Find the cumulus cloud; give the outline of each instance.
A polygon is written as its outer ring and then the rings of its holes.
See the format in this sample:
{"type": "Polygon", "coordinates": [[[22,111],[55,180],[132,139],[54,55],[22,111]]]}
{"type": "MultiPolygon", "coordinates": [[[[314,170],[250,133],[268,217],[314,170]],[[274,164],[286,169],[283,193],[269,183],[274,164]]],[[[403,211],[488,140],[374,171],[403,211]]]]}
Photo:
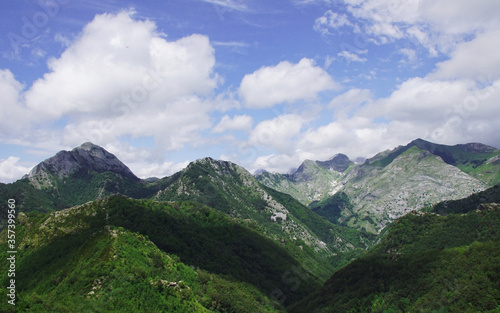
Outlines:
{"type": "Polygon", "coordinates": [[[232,118],[225,114],[220,121],[212,130],[212,132],[217,133],[222,133],[227,131],[242,130],[248,130],[252,127],[253,119],[250,115],[237,115],[232,118]]]}
{"type": "Polygon", "coordinates": [[[173,98],[193,93],[206,93],[216,85],[216,80],[210,75],[214,64],[214,53],[206,37],[198,35],[189,36],[174,42],[168,42],[157,33],[153,22],[132,20],[132,12],[123,12],[116,15],[109,14],[99,15],[85,27],[79,38],[57,59],[50,60],[48,64],[50,71],[34,83],[26,95],[27,106],[53,119],[69,114],[91,113],[108,115],[112,105],[116,106],[118,101],[124,103],[130,102],[135,103],[148,102],[148,105],[161,105],[152,102],[159,99],[173,98]]]}
{"type": "Polygon", "coordinates": [[[250,145],[255,146],[261,146],[284,153],[292,153],[296,136],[300,134],[303,126],[307,121],[303,116],[296,114],[285,114],[270,120],[266,120],[258,124],[252,131],[249,138],[250,145]]]}
{"type": "Polygon", "coordinates": [[[460,43],[452,53],[450,59],[439,63],[435,72],[430,77],[442,79],[460,79],[469,78],[484,81],[494,79],[500,75],[500,55],[494,52],[500,48],[500,29],[494,29],[480,34],[475,38],[467,42],[460,43]]]}
{"type": "Polygon", "coordinates": [[[211,127],[210,113],[216,110],[224,110],[232,106],[231,101],[220,99],[212,99],[212,90],[219,85],[219,78],[213,70],[215,63],[214,50],[206,36],[196,34],[173,41],[166,40],[165,36],[157,31],[153,21],[134,19],[134,11],[126,11],[116,14],[97,15],[69,45],[59,58],[54,58],[48,61],[49,72],[39,79],[27,90],[23,92],[22,87],[7,70],[0,74],[0,88],[6,89],[2,96],[6,98],[4,103],[17,103],[7,110],[2,109],[4,116],[19,114],[15,108],[29,112],[32,117],[26,124],[32,126],[29,135],[21,139],[27,144],[58,140],[61,146],[77,146],[87,140],[103,145],[118,141],[124,136],[133,137],[154,136],[156,141],[165,151],[178,149],[199,139],[198,132],[211,127]],[[46,127],[55,123],[59,125],[57,129],[46,127]],[[24,103],[18,103],[22,97],[24,103]]]}
{"type": "Polygon", "coordinates": [[[280,103],[292,103],[301,100],[307,100],[315,98],[318,93],[327,90],[335,89],[337,85],[329,74],[325,70],[320,67],[316,66],[314,60],[303,58],[296,65],[286,61],[281,62],[275,66],[263,67],[251,74],[245,75],[241,83],[239,90],[240,96],[247,107],[254,108],[268,108],[280,103]]]}
{"type": "Polygon", "coordinates": [[[6,159],[0,161],[0,182],[7,183],[11,182],[20,178],[25,174],[27,174],[31,169],[31,167],[23,166],[25,165],[20,164],[20,158],[11,156],[6,159]]]}
{"type": "Polygon", "coordinates": [[[12,73],[8,70],[0,70],[0,121],[1,119],[0,127],[1,133],[0,137],[4,140],[22,132],[30,119],[30,114],[25,108],[22,102],[21,95],[23,89],[23,85],[17,81],[12,73]]]}
{"type": "MultiPolygon", "coordinates": [[[[370,91],[362,89],[352,89],[334,98],[331,102],[329,108],[335,111],[334,120],[324,125],[311,124],[298,133],[294,133],[294,142],[289,141],[285,149],[273,149],[274,153],[261,156],[253,163],[251,169],[265,168],[271,171],[284,172],[291,168],[296,167],[306,158],[325,160],[337,153],[347,154],[351,159],[370,157],[381,151],[405,144],[419,137],[434,142],[451,145],[468,142],[482,142],[496,147],[500,147],[497,129],[500,124],[500,107],[497,100],[500,96],[500,78],[483,85],[469,79],[455,80],[439,80],[428,77],[408,79],[386,98],[374,99],[370,91]]],[[[271,141],[271,136],[264,137],[269,145],[277,146],[278,142],[271,141]]]]}
{"type": "Polygon", "coordinates": [[[323,35],[328,34],[334,34],[342,26],[351,26],[355,32],[364,34],[371,41],[378,44],[383,44],[404,38],[414,40],[427,49],[431,55],[435,55],[439,52],[448,53],[459,43],[465,41],[472,35],[476,35],[485,31],[497,29],[499,25],[498,14],[500,7],[500,2],[495,0],[484,0],[473,2],[464,0],[454,1],[452,6],[447,0],[417,0],[413,1],[397,0],[344,0],[348,14],[340,15],[329,10],[315,21],[314,29],[323,35]]]}

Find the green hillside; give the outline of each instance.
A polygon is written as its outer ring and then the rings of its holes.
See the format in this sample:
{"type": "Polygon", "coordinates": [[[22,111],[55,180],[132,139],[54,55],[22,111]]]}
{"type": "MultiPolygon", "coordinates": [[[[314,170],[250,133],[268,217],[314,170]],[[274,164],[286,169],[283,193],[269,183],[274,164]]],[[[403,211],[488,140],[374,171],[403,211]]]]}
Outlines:
{"type": "MultiPolygon", "coordinates": [[[[291,304],[320,287],[320,280],[305,269],[286,250],[283,246],[217,211],[195,203],[187,202],[162,203],[149,200],[134,200],[121,196],[113,196],[99,201],[49,214],[32,213],[19,215],[16,232],[19,253],[17,257],[16,284],[18,295],[18,308],[40,312],[80,312],[84,311],[109,312],[211,312],[273,312],[282,310],[281,304],[291,304]],[[176,282],[171,287],[165,282],[176,282]]],[[[0,268],[7,268],[6,243],[5,231],[1,233],[0,250],[0,268]]],[[[6,295],[7,273],[1,272],[2,291],[6,295]]],[[[9,306],[4,302],[0,310],[8,312],[9,306]]]]}
{"type": "MultiPolygon", "coordinates": [[[[413,212],[399,219],[389,226],[382,241],[366,255],[358,259],[336,272],[322,288],[290,308],[289,312],[458,312],[500,312],[500,205],[493,203],[477,203],[471,203],[466,213],[443,216],[432,213],[419,213],[413,212]]],[[[493,188],[489,191],[498,193],[498,188],[493,188]]]]}
{"type": "Polygon", "coordinates": [[[354,256],[363,253],[365,249],[372,245],[375,237],[344,226],[334,225],[316,214],[289,195],[276,191],[261,184],[245,169],[233,163],[205,158],[189,164],[187,168],[165,180],[167,187],[158,193],[153,199],[160,200],[193,201],[204,204],[222,212],[240,221],[251,221],[257,230],[274,240],[282,243],[286,249],[312,273],[324,280],[354,256]],[[349,251],[345,259],[339,256],[349,251]]]}

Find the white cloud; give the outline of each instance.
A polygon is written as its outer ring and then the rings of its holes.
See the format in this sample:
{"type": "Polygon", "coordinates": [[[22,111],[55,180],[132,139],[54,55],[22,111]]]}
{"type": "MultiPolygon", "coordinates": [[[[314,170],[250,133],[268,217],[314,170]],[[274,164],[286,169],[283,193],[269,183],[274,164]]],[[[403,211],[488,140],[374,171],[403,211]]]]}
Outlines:
{"type": "Polygon", "coordinates": [[[240,0],[201,0],[201,1],[215,5],[223,7],[230,10],[240,11],[243,12],[248,11],[248,8],[245,2],[240,0]]]}
{"type": "Polygon", "coordinates": [[[329,108],[334,110],[336,118],[347,118],[354,115],[361,106],[371,102],[373,97],[370,91],[366,89],[358,89],[354,88],[356,89],[351,89],[344,93],[335,97],[335,98],[331,100],[328,106],[329,108]]]}
{"type": "Polygon", "coordinates": [[[485,31],[498,29],[500,25],[498,14],[500,10],[500,2],[496,0],[484,0],[476,1],[458,0],[451,3],[446,0],[417,0],[413,1],[399,0],[344,0],[348,14],[340,14],[327,10],[323,15],[315,20],[314,29],[323,35],[336,33],[340,27],[351,26],[355,32],[363,34],[369,40],[377,44],[384,44],[401,39],[412,39],[427,49],[431,55],[436,56],[438,52],[447,53],[453,50],[456,44],[465,41],[469,38],[485,31]]]}
{"type": "Polygon", "coordinates": [[[500,50],[500,29],[495,29],[478,35],[478,36],[470,41],[461,43],[457,45],[456,49],[452,52],[449,60],[438,63],[436,71],[430,76],[434,78],[447,79],[462,79],[467,78],[479,80],[490,80],[500,76],[500,55],[494,52],[500,50]]]}
{"type": "Polygon", "coordinates": [[[313,29],[323,35],[332,34],[331,30],[338,31],[340,27],[347,26],[352,26],[352,25],[348,18],[345,14],[340,14],[336,13],[331,10],[329,10],[324,13],[324,15],[316,19],[314,24],[313,29]]]}
{"type": "Polygon", "coordinates": [[[327,72],[321,68],[316,66],[312,59],[303,58],[296,65],[284,60],[275,66],[263,67],[251,74],[246,74],[242,81],[239,90],[240,96],[247,107],[256,108],[268,108],[280,103],[292,103],[301,100],[307,100],[314,99],[319,92],[336,88],[337,85],[327,72]]]}
{"type": "Polygon", "coordinates": [[[214,53],[206,37],[198,35],[189,36],[174,42],[168,42],[157,34],[154,23],[149,21],[136,21],[131,18],[132,12],[122,12],[116,15],[106,14],[96,16],[94,20],[86,26],[81,35],[58,59],[52,59],[49,63],[50,72],[41,79],[37,80],[26,94],[26,100],[28,107],[55,120],[67,114],[94,113],[109,114],[112,102],[145,102],[150,96],[154,100],[177,97],[193,93],[206,93],[216,86],[216,80],[211,76],[214,63],[214,53]]]}
{"type": "Polygon", "coordinates": [[[242,130],[248,130],[252,127],[253,119],[250,115],[237,115],[232,118],[225,114],[220,121],[212,130],[212,132],[217,133],[222,133],[227,131],[242,130]]]}
{"type": "Polygon", "coordinates": [[[4,140],[13,136],[17,136],[24,131],[26,123],[29,123],[30,115],[24,107],[22,103],[21,94],[23,89],[23,85],[17,81],[9,70],[0,70],[0,121],[1,119],[0,127],[1,133],[0,137],[4,140]]]}
{"type": "Polygon", "coordinates": [[[227,99],[220,95],[214,99],[212,93],[219,83],[219,78],[213,71],[215,64],[214,50],[206,36],[193,35],[169,42],[156,29],[156,25],[148,20],[142,21],[133,19],[134,12],[128,11],[115,14],[97,15],[57,59],[51,59],[48,63],[50,71],[37,81],[26,91],[22,92],[22,86],[5,70],[0,78],[0,86],[8,86],[4,95],[6,104],[18,102],[3,113],[6,117],[27,112],[25,126],[29,131],[14,136],[25,144],[41,146],[48,142],[58,141],[60,146],[77,146],[86,140],[105,145],[127,136],[132,138],[150,136],[155,137],[155,142],[166,151],[180,149],[187,144],[199,144],[199,131],[212,127],[210,113],[216,110],[224,110],[234,106],[234,100],[227,99]],[[47,127],[55,123],[59,124],[57,129],[47,127]],[[19,99],[25,98],[25,102],[19,103],[19,99]]]}
{"type": "Polygon", "coordinates": [[[20,158],[11,156],[6,159],[0,160],[0,182],[7,183],[20,179],[23,175],[28,173],[31,169],[31,167],[24,166],[20,164],[20,158]]]}
{"type": "Polygon", "coordinates": [[[294,145],[295,137],[300,134],[302,127],[307,121],[303,116],[295,114],[284,114],[286,115],[281,115],[271,120],[267,120],[259,123],[251,133],[249,140],[249,144],[253,146],[261,146],[284,153],[290,153],[294,151],[294,145]]]}
{"type": "MultiPolygon", "coordinates": [[[[365,58],[360,57],[358,54],[352,53],[346,50],[345,50],[343,51],[342,51],[337,54],[338,56],[343,58],[350,62],[360,62],[362,63],[367,61],[367,59],[365,58]]],[[[361,50],[359,53],[365,54],[369,51],[367,50],[361,50]]]]}
{"type": "Polygon", "coordinates": [[[417,53],[414,49],[404,48],[397,51],[399,52],[399,53],[406,57],[406,59],[402,59],[398,62],[405,64],[414,64],[417,62],[418,58],[417,53]]]}

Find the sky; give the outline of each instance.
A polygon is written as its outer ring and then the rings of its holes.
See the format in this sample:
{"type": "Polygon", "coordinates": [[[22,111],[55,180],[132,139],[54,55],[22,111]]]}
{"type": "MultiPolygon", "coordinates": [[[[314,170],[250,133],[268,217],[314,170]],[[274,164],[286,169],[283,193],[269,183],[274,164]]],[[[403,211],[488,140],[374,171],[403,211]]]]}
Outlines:
{"type": "Polygon", "coordinates": [[[0,182],[8,183],[19,179],[38,163],[62,150],[70,150],[86,142],[97,144],[114,154],[140,178],[169,176],[185,167],[189,162],[205,157],[231,161],[253,172],[262,168],[272,172],[286,173],[298,167],[305,159],[326,160],[338,153],[346,154],[353,160],[361,160],[419,138],[448,145],[478,142],[500,148],[500,0],[275,0],[170,0],[88,1],[60,0],[16,1],[0,0],[0,182]]]}

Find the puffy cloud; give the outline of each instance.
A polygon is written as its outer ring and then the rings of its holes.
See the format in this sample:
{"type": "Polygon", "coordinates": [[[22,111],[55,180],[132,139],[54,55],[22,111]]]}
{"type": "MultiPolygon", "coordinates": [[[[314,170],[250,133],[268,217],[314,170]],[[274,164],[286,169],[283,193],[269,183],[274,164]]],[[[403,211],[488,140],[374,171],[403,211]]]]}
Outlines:
{"type": "Polygon", "coordinates": [[[1,133],[0,138],[4,139],[10,137],[18,135],[24,130],[26,124],[30,123],[30,114],[24,107],[22,102],[21,95],[23,89],[23,85],[17,81],[9,70],[0,70],[0,121],[1,119],[0,127],[1,133]]]}
{"type": "Polygon", "coordinates": [[[123,12],[116,15],[109,14],[99,15],[85,27],[79,38],[57,59],[52,59],[48,64],[51,71],[35,82],[26,95],[27,106],[52,118],[58,118],[67,114],[94,113],[108,114],[118,102],[142,103],[151,100],[148,105],[160,105],[159,101],[192,93],[206,93],[216,85],[216,79],[210,76],[215,62],[214,52],[206,37],[198,35],[189,36],[174,42],[168,42],[156,32],[154,23],[150,21],[137,21],[132,19],[131,12],[123,12]]]}
{"type": "Polygon", "coordinates": [[[494,79],[500,75],[500,55],[494,52],[500,50],[500,29],[494,29],[480,34],[475,38],[467,42],[460,43],[452,53],[450,59],[437,64],[437,70],[430,76],[434,78],[445,79],[473,79],[482,81],[494,79]]]}
{"type": "MultiPolygon", "coordinates": [[[[167,151],[182,148],[185,144],[198,143],[198,132],[211,127],[210,113],[215,110],[223,110],[235,105],[226,99],[212,99],[212,92],[219,82],[219,78],[213,71],[215,63],[214,51],[207,37],[195,34],[173,41],[168,41],[156,29],[156,25],[150,20],[141,21],[133,18],[134,12],[128,11],[115,14],[97,15],[57,59],[51,59],[48,63],[50,71],[37,81],[24,93],[25,103],[18,107],[24,107],[36,117],[30,121],[32,125],[46,125],[38,130],[32,129],[24,141],[39,143],[57,140],[64,146],[78,146],[84,141],[92,141],[97,144],[105,145],[127,136],[132,138],[154,136],[157,144],[167,151]],[[45,127],[54,123],[58,124],[58,129],[45,127]]],[[[15,92],[9,101],[14,101],[16,91],[19,95],[21,87],[10,79],[9,84],[15,92]]]]}
{"type": "Polygon", "coordinates": [[[300,134],[302,127],[308,121],[300,115],[294,114],[284,114],[286,115],[281,115],[271,120],[267,120],[259,123],[251,133],[249,140],[250,145],[257,146],[262,146],[284,153],[289,153],[293,152],[294,142],[295,137],[300,134]]]}
{"type": "Polygon", "coordinates": [[[292,103],[301,100],[306,100],[315,98],[319,92],[336,88],[337,85],[328,73],[321,68],[316,66],[312,59],[303,58],[296,65],[284,60],[275,66],[264,67],[251,74],[245,75],[241,83],[239,91],[240,95],[247,107],[256,108],[268,108],[280,103],[292,103]]]}
{"type": "Polygon", "coordinates": [[[237,130],[247,130],[252,127],[253,119],[250,115],[237,115],[232,118],[225,114],[220,121],[212,130],[212,132],[217,133],[222,133],[226,131],[237,130]]]}
{"type": "Polygon", "coordinates": [[[20,164],[20,158],[11,156],[6,159],[0,161],[0,182],[7,183],[14,181],[22,177],[23,175],[28,173],[31,169],[31,167],[27,167],[20,164]]]}
{"type": "Polygon", "coordinates": [[[355,32],[364,34],[370,40],[378,44],[383,44],[404,38],[414,40],[427,48],[431,55],[435,55],[439,52],[448,53],[453,50],[456,44],[465,41],[471,35],[476,35],[484,31],[498,29],[500,21],[497,13],[500,9],[500,2],[495,0],[484,0],[472,2],[465,0],[454,1],[452,6],[448,0],[417,0],[413,1],[397,0],[344,0],[349,16],[344,14],[340,15],[329,10],[315,21],[314,29],[324,35],[331,34],[342,26],[347,25],[351,26],[355,32]]]}

